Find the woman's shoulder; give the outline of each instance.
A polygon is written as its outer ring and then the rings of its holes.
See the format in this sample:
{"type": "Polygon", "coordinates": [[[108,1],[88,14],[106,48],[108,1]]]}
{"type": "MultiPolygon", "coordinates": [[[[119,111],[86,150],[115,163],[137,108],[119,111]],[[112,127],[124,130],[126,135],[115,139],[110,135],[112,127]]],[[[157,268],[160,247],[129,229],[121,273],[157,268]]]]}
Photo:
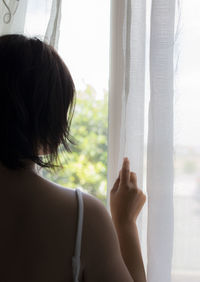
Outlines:
{"type": "MultiPolygon", "coordinates": [[[[41,178],[43,179],[40,179],[42,185],[47,194],[52,197],[52,198],[55,202],[55,199],[60,199],[60,201],[64,201],[68,204],[66,205],[71,205],[71,203],[74,207],[74,203],[77,202],[76,194],[75,192],[76,188],[69,188],[61,185],[57,183],[51,181],[45,178],[41,178]]],[[[88,213],[88,215],[90,215],[92,211],[105,210],[105,207],[101,201],[97,198],[91,194],[87,192],[87,191],[77,187],[81,192],[84,208],[84,212],[88,213]]]]}

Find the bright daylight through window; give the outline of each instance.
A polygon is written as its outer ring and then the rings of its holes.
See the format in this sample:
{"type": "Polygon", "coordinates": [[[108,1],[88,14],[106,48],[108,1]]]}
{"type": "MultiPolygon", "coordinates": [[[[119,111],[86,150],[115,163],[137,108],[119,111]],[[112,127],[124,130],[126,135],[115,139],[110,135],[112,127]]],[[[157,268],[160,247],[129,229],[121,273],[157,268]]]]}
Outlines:
{"type": "Polygon", "coordinates": [[[64,170],[59,171],[54,174],[44,170],[42,175],[66,187],[75,188],[79,187],[99,198],[106,205],[107,171],[107,148],[108,104],[108,82],[109,60],[109,35],[110,3],[106,0],[97,1],[89,0],[74,0],[72,1],[63,1],[62,6],[62,14],[60,28],[60,34],[58,47],[58,51],[68,67],[74,80],[77,93],[77,99],[76,106],[71,128],[71,133],[76,139],[78,145],[72,148],[73,152],[69,154],[64,162],[64,170]]]}
{"type": "Polygon", "coordinates": [[[200,2],[197,0],[179,1],[179,15],[177,15],[177,21],[179,17],[179,24],[177,28],[177,33],[175,39],[175,62],[177,62],[177,67],[175,71],[175,128],[174,132],[175,170],[174,197],[174,214],[175,218],[174,225],[174,245],[173,264],[174,282],[196,282],[200,281],[200,113],[200,52],[200,19],[199,15],[200,7],[200,2]]]}

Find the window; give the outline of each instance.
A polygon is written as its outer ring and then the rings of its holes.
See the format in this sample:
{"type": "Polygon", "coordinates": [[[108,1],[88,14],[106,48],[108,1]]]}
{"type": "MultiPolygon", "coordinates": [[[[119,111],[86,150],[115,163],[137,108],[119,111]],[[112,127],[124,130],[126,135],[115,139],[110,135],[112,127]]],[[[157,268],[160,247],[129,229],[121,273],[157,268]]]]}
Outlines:
{"type": "MultiPolygon", "coordinates": [[[[77,89],[77,104],[72,126],[72,133],[78,141],[78,146],[73,148],[73,152],[64,161],[64,170],[53,174],[43,169],[44,176],[64,186],[72,188],[80,187],[96,196],[106,205],[107,173],[107,164],[108,104],[108,83],[109,51],[110,1],[104,0],[99,1],[87,0],[75,0],[71,1],[63,1],[60,37],[58,50],[71,72],[77,89]]],[[[200,171],[200,127],[199,104],[200,81],[199,77],[200,61],[200,24],[199,15],[200,5],[199,0],[183,1],[177,0],[178,9],[176,14],[174,55],[175,69],[173,75],[175,79],[174,104],[174,171],[175,175],[174,188],[174,238],[172,276],[172,282],[200,282],[200,171]]],[[[145,19],[145,8],[147,12],[146,56],[149,56],[150,22],[150,14],[152,1],[147,0],[147,7],[145,2],[139,1],[138,3],[131,1],[135,17],[133,17],[132,30],[131,36],[140,44],[133,44],[138,52],[136,58],[131,57],[131,63],[135,68],[135,60],[137,64],[136,75],[143,68],[140,50],[145,47],[139,43],[145,44],[143,19],[145,19]]],[[[163,5],[164,1],[154,1],[154,15],[164,27],[160,34],[166,37],[164,20],[168,20],[167,9],[168,5],[174,1],[168,1],[163,5]]],[[[149,82],[146,78],[145,131],[145,137],[144,152],[145,158],[143,174],[144,178],[144,189],[146,189],[146,155],[148,124],[149,82]]],[[[146,209],[140,226],[143,252],[146,261],[146,228],[149,215],[146,209]]],[[[155,242],[156,253],[160,254],[166,246],[160,245],[155,242]]],[[[152,272],[161,272],[154,261],[150,263],[154,268],[152,272]]],[[[38,22],[30,12],[29,18],[30,22],[38,22]]],[[[149,57],[143,70],[148,72],[149,66],[149,57]]],[[[160,231],[155,222],[152,230],[160,231]]],[[[117,23],[124,17],[119,12],[117,23]]],[[[119,4],[123,7],[123,1],[112,1],[119,4]]],[[[140,136],[143,132],[139,129],[136,135],[140,136]]],[[[117,106],[121,107],[121,96],[118,102],[117,106]]],[[[168,238],[162,233],[163,238],[160,242],[168,238]]],[[[117,34],[123,34],[122,30],[117,30],[117,34]]],[[[172,271],[169,266],[167,273],[172,271]]],[[[158,27],[154,21],[154,28],[158,27]]],[[[130,119],[130,129],[132,124],[130,119]]],[[[117,143],[116,148],[120,147],[117,143]]]]}
{"type": "Polygon", "coordinates": [[[64,169],[53,174],[43,169],[43,175],[53,181],[67,187],[74,188],[79,187],[99,198],[106,205],[107,173],[107,148],[108,88],[109,54],[109,22],[110,12],[109,1],[105,0],[99,1],[87,0],[83,1],[79,0],[63,1],[62,6],[62,13],[60,29],[60,36],[59,40],[58,51],[68,67],[74,80],[77,91],[77,102],[74,116],[71,128],[71,134],[78,140],[78,145],[73,148],[73,153],[68,155],[64,161],[64,169]]]}
{"type": "Polygon", "coordinates": [[[200,73],[200,21],[199,14],[200,4],[198,0],[180,1],[179,13],[179,23],[175,45],[175,54],[177,65],[175,76],[175,134],[174,138],[175,148],[175,172],[174,195],[174,214],[175,218],[174,227],[175,234],[174,235],[173,273],[173,282],[184,282],[188,281],[195,282],[200,281],[200,117],[199,113],[200,105],[200,81],[199,77],[200,73]]]}

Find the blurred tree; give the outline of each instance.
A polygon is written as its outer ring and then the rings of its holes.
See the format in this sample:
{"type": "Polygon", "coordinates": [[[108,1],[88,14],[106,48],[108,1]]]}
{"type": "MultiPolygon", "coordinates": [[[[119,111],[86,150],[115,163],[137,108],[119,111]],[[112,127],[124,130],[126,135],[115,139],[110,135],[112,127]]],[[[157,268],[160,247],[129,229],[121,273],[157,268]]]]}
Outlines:
{"type": "Polygon", "coordinates": [[[183,172],[187,174],[192,174],[196,172],[197,170],[197,166],[195,161],[193,160],[185,160],[185,162],[183,164],[183,172]]]}
{"type": "Polygon", "coordinates": [[[60,156],[64,168],[53,172],[43,168],[43,176],[61,185],[71,188],[75,188],[80,187],[97,197],[106,205],[107,174],[107,135],[108,113],[108,96],[105,91],[103,98],[97,99],[95,90],[91,86],[87,85],[85,91],[77,91],[77,99],[75,111],[71,127],[71,135],[74,136],[78,144],[72,148],[73,152],[65,157],[61,155],[60,156]]]}

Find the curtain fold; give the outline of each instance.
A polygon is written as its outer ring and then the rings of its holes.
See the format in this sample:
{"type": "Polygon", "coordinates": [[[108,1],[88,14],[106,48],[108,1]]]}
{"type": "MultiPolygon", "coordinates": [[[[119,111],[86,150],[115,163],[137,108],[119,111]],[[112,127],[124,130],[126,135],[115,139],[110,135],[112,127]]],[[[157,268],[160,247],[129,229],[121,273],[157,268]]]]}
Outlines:
{"type": "Polygon", "coordinates": [[[174,72],[173,58],[174,56],[174,32],[175,10],[175,0],[152,0],[151,21],[150,54],[150,89],[149,120],[148,143],[147,168],[148,215],[148,232],[147,236],[148,254],[148,282],[167,282],[171,281],[171,268],[173,244],[173,149],[173,122],[174,72]]]}
{"type": "Polygon", "coordinates": [[[123,39],[123,26],[125,19],[125,1],[115,0],[111,0],[111,4],[110,9],[111,13],[110,18],[110,53],[109,82],[108,113],[108,145],[107,182],[107,209],[110,210],[110,204],[109,206],[110,196],[110,191],[114,182],[117,177],[118,169],[118,165],[120,145],[120,132],[121,124],[122,108],[121,103],[123,91],[124,69],[123,39]]]}
{"type": "MultiPolygon", "coordinates": [[[[146,0],[128,0],[124,1],[114,0],[111,3],[111,34],[110,71],[108,125],[108,178],[107,201],[107,209],[110,210],[109,204],[110,196],[109,198],[110,191],[114,182],[118,176],[119,171],[122,165],[123,157],[128,156],[130,161],[130,169],[137,173],[138,184],[141,189],[143,188],[143,170],[144,148],[144,121],[145,95],[145,51],[146,29],[146,0]]],[[[145,238],[145,234],[143,230],[143,214],[140,214],[137,224],[141,243],[145,238]]],[[[143,254],[146,247],[142,248],[143,254]]]]}
{"type": "Polygon", "coordinates": [[[45,41],[49,43],[49,44],[53,46],[57,49],[58,47],[58,43],[60,32],[60,26],[61,14],[61,10],[62,0],[53,0],[52,3],[52,5],[50,17],[48,24],[48,25],[45,36],[45,41]]]}
{"type": "Polygon", "coordinates": [[[21,1],[13,0],[8,1],[0,1],[0,34],[11,34],[15,33],[20,34],[25,34],[29,36],[36,36],[48,43],[56,48],[58,47],[59,33],[60,22],[61,16],[61,10],[62,0],[19,0],[21,1]]]}
{"type": "Polygon", "coordinates": [[[124,156],[128,156],[131,163],[131,169],[137,173],[138,177],[139,186],[142,187],[143,173],[143,150],[144,128],[144,110],[145,66],[145,58],[146,4],[146,0],[137,0],[133,1],[129,0],[124,1],[116,0],[111,1],[111,36],[110,69],[109,98],[108,143],[108,196],[108,209],[109,207],[109,193],[121,167],[124,156]]]}

